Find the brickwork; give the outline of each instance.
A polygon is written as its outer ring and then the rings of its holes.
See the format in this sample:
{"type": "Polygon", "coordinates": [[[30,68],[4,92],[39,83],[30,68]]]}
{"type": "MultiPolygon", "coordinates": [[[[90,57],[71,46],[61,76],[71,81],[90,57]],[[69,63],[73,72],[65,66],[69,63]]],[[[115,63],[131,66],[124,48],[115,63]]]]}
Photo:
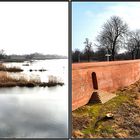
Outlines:
{"type": "Polygon", "coordinates": [[[72,64],[72,109],[75,110],[75,109],[88,103],[92,95],[95,86],[92,85],[97,84],[96,87],[100,90],[111,92],[116,90],[119,88],[127,86],[135,82],[140,79],[140,60],[128,60],[126,61],[122,61],[106,62],[82,63],[72,64]],[[94,71],[93,77],[96,73],[96,79],[95,76],[93,79],[92,74],[94,71]]]}

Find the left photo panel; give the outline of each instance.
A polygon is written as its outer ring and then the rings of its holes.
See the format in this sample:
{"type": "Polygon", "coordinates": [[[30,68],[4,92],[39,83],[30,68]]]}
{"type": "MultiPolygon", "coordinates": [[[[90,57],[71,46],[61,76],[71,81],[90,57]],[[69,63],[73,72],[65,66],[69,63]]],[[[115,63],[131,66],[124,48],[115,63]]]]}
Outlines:
{"type": "Polygon", "coordinates": [[[0,138],[68,138],[68,2],[0,2],[0,138]]]}

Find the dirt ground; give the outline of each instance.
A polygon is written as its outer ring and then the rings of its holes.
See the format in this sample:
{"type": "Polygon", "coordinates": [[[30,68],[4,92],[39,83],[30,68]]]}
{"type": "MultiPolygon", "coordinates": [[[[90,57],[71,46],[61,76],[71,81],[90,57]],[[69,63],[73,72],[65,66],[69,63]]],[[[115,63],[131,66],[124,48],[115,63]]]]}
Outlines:
{"type": "Polygon", "coordinates": [[[124,89],[119,89],[116,93],[118,96],[109,101],[104,104],[89,104],[82,107],[72,112],[72,122],[73,130],[72,135],[73,133],[73,138],[132,138],[136,137],[140,138],[140,81],[139,81],[134,84],[128,87],[122,88],[124,89]],[[111,119],[105,120],[101,120],[101,119],[107,112],[111,112],[113,114],[113,118],[111,119]]]}

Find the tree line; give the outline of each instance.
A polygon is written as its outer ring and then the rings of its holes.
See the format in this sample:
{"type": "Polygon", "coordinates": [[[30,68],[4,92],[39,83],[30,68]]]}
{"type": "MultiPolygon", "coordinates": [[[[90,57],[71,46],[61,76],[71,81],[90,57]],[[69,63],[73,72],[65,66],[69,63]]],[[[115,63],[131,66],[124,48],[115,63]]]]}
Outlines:
{"type": "Polygon", "coordinates": [[[96,44],[93,45],[92,42],[91,43],[87,37],[83,43],[83,45],[85,45],[84,49],[81,51],[78,49],[74,49],[76,50],[72,51],[72,60],[73,62],[88,61],[106,61],[108,57],[110,61],[118,60],[131,59],[139,59],[140,57],[140,30],[138,29],[134,31],[130,31],[127,23],[124,22],[120,17],[116,16],[112,16],[111,18],[104,23],[100,32],[97,36],[96,40],[96,44]],[[93,46],[96,46],[97,50],[95,51],[93,50],[93,46]],[[122,53],[119,53],[120,50],[123,50],[121,49],[126,50],[122,53]]]}

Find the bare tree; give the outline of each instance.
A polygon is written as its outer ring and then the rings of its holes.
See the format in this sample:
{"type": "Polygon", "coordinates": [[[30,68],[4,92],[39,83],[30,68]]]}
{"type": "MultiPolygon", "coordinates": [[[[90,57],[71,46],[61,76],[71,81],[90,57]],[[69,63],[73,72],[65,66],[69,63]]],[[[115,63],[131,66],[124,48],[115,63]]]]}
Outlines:
{"type": "Polygon", "coordinates": [[[4,50],[2,48],[0,51],[0,59],[3,59],[5,56],[4,50]]]}
{"type": "Polygon", "coordinates": [[[98,36],[97,37],[97,42],[99,43],[98,47],[102,47],[106,48],[111,55],[113,61],[115,59],[115,55],[122,45],[124,37],[127,33],[128,32],[128,28],[127,24],[123,22],[121,18],[117,16],[112,16],[103,26],[102,30],[98,36]]]}
{"type": "Polygon", "coordinates": [[[128,52],[131,53],[131,59],[135,59],[135,55],[136,49],[135,41],[131,39],[129,39],[125,47],[128,52]]]}
{"type": "Polygon", "coordinates": [[[135,59],[136,55],[136,43],[135,39],[133,39],[131,35],[132,35],[132,31],[131,33],[130,31],[126,39],[126,43],[125,43],[124,47],[127,51],[127,52],[131,54],[131,59],[135,59]]]}
{"type": "Polygon", "coordinates": [[[79,49],[74,49],[76,50],[72,51],[72,58],[73,62],[80,62],[80,55],[81,53],[79,49]]]}
{"type": "Polygon", "coordinates": [[[84,50],[87,55],[88,63],[90,60],[91,55],[93,52],[92,47],[92,43],[88,41],[90,40],[87,38],[86,38],[84,43],[85,45],[85,49],[84,50]]]}
{"type": "Polygon", "coordinates": [[[140,30],[137,30],[129,32],[129,35],[127,40],[126,47],[125,47],[127,51],[128,49],[128,52],[130,52],[132,56],[132,59],[136,59],[134,58],[138,59],[139,58],[140,48],[140,30]]]}

